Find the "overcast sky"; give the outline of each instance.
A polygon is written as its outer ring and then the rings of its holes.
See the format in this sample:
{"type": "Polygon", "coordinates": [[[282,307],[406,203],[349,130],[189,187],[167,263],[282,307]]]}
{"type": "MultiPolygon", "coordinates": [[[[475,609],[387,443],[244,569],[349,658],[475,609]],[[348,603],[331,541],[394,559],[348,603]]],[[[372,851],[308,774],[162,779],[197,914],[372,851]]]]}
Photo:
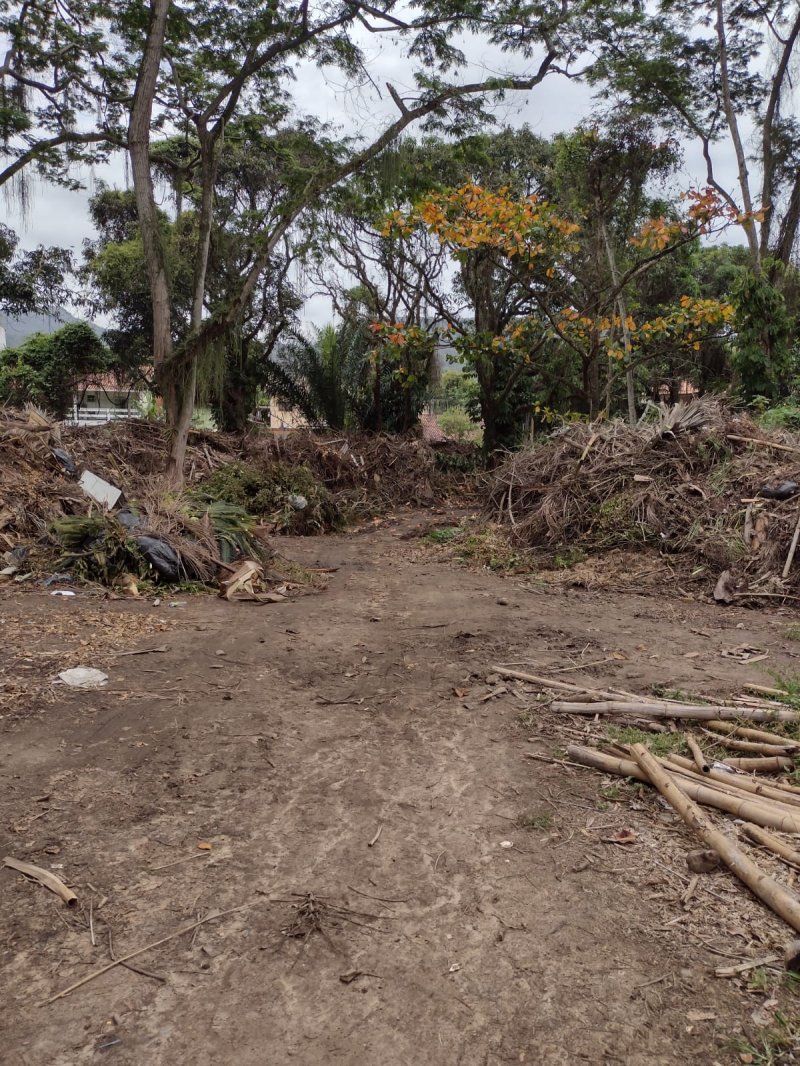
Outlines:
{"type": "MultiPolygon", "coordinates": [[[[376,87],[347,85],[337,71],[303,64],[298,70],[292,92],[297,110],[335,124],[345,134],[358,133],[369,139],[398,114],[384,87],[388,80],[401,92],[413,92],[412,70],[402,51],[392,44],[390,35],[365,35],[364,46],[367,57],[367,69],[376,87]]],[[[8,221],[19,233],[21,246],[28,248],[41,244],[72,247],[79,256],[83,240],[94,235],[86,204],[97,181],[124,187],[126,179],[123,157],[118,154],[110,164],[79,175],[87,188],[79,193],[40,183],[36,184],[28,219],[7,209],[8,221]]],[[[527,124],[537,133],[546,136],[571,129],[592,115],[595,104],[587,86],[553,75],[531,92],[510,93],[495,109],[499,123],[515,126],[527,124]]],[[[462,43],[470,62],[462,80],[471,81],[509,69],[516,74],[528,73],[521,58],[486,49],[474,38],[462,43]]],[[[675,183],[682,188],[704,183],[705,169],[698,145],[688,142],[684,147],[684,163],[675,183]]],[[[717,178],[734,192],[735,164],[729,152],[721,145],[715,158],[717,178]]],[[[327,302],[315,297],[306,307],[306,320],[321,323],[330,318],[327,302]]],[[[731,232],[725,239],[736,239],[731,232]]]]}

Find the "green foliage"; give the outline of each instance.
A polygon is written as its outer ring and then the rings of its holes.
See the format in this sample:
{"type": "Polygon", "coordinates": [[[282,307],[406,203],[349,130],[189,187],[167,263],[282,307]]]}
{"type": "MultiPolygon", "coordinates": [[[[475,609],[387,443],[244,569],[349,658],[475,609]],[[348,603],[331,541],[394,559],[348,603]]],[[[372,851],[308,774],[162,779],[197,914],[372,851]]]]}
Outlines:
{"type": "Polygon", "coordinates": [[[535,813],[522,812],[517,818],[515,823],[516,827],[522,830],[533,831],[545,831],[551,829],[553,825],[553,815],[547,812],[535,813]]]}
{"type": "Polygon", "coordinates": [[[790,341],[791,323],[783,296],[765,275],[747,271],[740,276],[733,289],[733,302],[736,312],[736,339],[731,355],[731,362],[743,396],[748,400],[760,395],[775,400],[785,388],[791,369],[791,356],[790,341]]]}
{"type": "Polygon", "coordinates": [[[485,468],[485,461],[479,440],[476,440],[470,449],[450,450],[441,448],[435,449],[434,462],[436,470],[444,474],[472,474],[485,468]]]}
{"type": "Polygon", "coordinates": [[[436,544],[443,544],[448,543],[460,536],[463,532],[463,528],[460,526],[435,529],[430,531],[424,535],[424,539],[436,544]]]}
{"type": "Polygon", "coordinates": [[[68,298],[64,277],[69,273],[72,263],[71,253],[65,249],[40,247],[32,251],[16,253],[18,238],[10,228],[0,223],[0,312],[13,315],[56,307],[68,298]]]}
{"type": "Polygon", "coordinates": [[[463,441],[473,436],[476,432],[477,427],[466,411],[460,408],[448,408],[437,415],[437,422],[442,431],[449,437],[458,441],[463,441]]]}
{"type": "Polygon", "coordinates": [[[800,431],[800,406],[793,398],[783,403],[767,408],[759,415],[758,422],[764,430],[788,430],[794,432],[800,431]]]}
{"type": "Polygon", "coordinates": [[[75,387],[85,377],[108,371],[113,367],[113,355],[86,323],[71,323],[49,335],[35,334],[17,348],[0,351],[0,401],[19,405],[25,402],[31,402],[50,409],[58,419],[63,419],[71,408],[75,387]]]}
{"type": "Polygon", "coordinates": [[[311,426],[335,429],[360,428],[366,419],[370,401],[369,377],[369,353],[372,342],[366,320],[349,314],[338,327],[315,328],[314,339],[309,340],[299,333],[279,345],[266,370],[266,387],[285,407],[298,410],[311,426]]]}
{"type": "Polygon", "coordinates": [[[128,530],[111,515],[93,515],[89,516],[67,516],[53,523],[53,532],[65,553],[57,562],[57,569],[69,570],[86,580],[112,585],[121,575],[128,573],[142,577],[148,574],[149,565],[130,538],[128,530]]]}
{"type": "Polygon", "coordinates": [[[234,462],[219,468],[194,491],[199,501],[222,501],[239,506],[259,521],[273,523],[276,533],[311,534],[333,530],[342,526],[341,513],[327,489],[316,480],[312,472],[306,466],[292,466],[279,462],[269,462],[257,465],[240,462],[234,462]],[[290,496],[303,496],[307,505],[301,509],[292,504],[290,496]]]}
{"type": "Polygon", "coordinates": [[[587,553],[582,549],[575,547],[570,548],[565,548],[555,554],[554,561],[556,567],[560,569],[571,569],[587,559],[587,553]]]}

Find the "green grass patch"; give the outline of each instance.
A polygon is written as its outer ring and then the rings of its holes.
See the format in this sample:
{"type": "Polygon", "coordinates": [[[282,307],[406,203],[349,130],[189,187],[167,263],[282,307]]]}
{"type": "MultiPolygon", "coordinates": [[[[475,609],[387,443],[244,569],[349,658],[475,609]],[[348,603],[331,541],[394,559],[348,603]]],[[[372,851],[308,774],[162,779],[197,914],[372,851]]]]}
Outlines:
{"type": "Polygon", "coordinates": [[[500,533],[491,529],[486,529],[466,537],[460,546],[459,554],[462,559],[477,564],[495,572],[525,571],[531,568],[524,555],[514,549],[500,533]]]}
{"type": "Polygon", "coordinates": [[[430,530],[430,531],[423,535],[423,539],[435,544],[447,544],[459,537],[464,532],[462,526],[456,526],[430,530]]]}
{"type": "Polygon", "coordinates": [[[556,568],[567,570],[573,568],[588,558],[587,552],[580,548],[567,548],[555,554],[554,563],[556,568]]]}
{"type": "Polygon", "coordinates": [[[553,822],[552,816],[548,813],[527,813],[523,812],[518,817],[515,824],[518,829],[530,831],[545,831],[552,828],[553,822]]]}
{"type": "Polygon", "coordinates": [[[682,733],[652,733],[633,727],[621,727],[610,725],[605,729],[607,738],[621,744],[628,744],[640,743],[646,745],[655,756],[665,757],[671,754],[683,753],[685,749],[685,741],[682,733]]]}
{"type": "Polygon", "coordinates": [[[788,1016],[782,1012],[776,1010],[774,1023],[770,1028],[762,1032],[754,1040],[738,1039],[732,1042],[732,1049],[738,1054],[740,1062],[752,1064],[752,1066],[786,1066],[797,1061],[796,1052],[800,1051],[800,1027],[797,1020],[788,1016]]]}

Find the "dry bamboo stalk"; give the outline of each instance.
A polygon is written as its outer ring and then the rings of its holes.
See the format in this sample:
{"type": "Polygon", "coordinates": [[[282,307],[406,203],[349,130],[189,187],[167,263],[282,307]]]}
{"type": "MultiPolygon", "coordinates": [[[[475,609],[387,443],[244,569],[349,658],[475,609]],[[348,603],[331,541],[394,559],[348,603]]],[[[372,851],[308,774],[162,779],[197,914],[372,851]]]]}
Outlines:
{"type": "MultiPolygon", "coordinates": [[[[702,775],[695,770],[693,765],[689,767],[679,767],[669,760],[658,759],[671,772],[676,773],[691,780],[695,783],[716,789],[739,799],[748,797],[749,801],[764,809],[773,813],[780,812],[793,819],[800,819],[800,810],[798,806],[768,795],[760,795],[756,798],[754,794],[738,789],[734,784],[717,779],[709,780],[710,775],[702,775]]],[[[732,777],[733,775],[720,774],[720,778],[725,777],[732,777]]]]}
{"type": "Polygon", "coordinates": [[[791,793],[800,798],[800,787],[794,786],[782,780],[771,781],[772,787],[783,792],[791,793]]]}
{"type": "Polygon", "coordinates": [[[33,879],[57,895],[69,906],[76,906],[78,897],[59,877],[47,870],[38,866],[6,856],[3,861],[4,866],[11,868],[33,879]]]}
{"type": "Polygon", "coordinates": [[[782,573],[782,579],[786,579],[790,571],[800,538],[800,514],[799,514],[787,556],[782,573]]]}
{"type": "Polygon", "coordinates": [[[786,756],[797,749],[749,740],[742,740],[735,737],[727,736],[708,730],[702,731],[717,743],[731,750],[767,756],[786,756]]]}
{"type": "Polygon", "coordinates": [[[609,691],[589,688],[583,686],[555,680],[550,678],[519,671],[499,666],[491,666],[491,672],[496,673],[503,677],[507,677],[530,682],[544,687],[593,696],[605,699],[617,699],[622,694],[630,699],[637,700],[641,698],[634,694],[622,693],[613,690],[609,691]]]}
{"type": "Polygon", "coordinates": [[[640,769],[690,828],[694,830],[706,846],[714,850],[728,867],[751,891],[794,929],[800,932],[800,903],[780,884],[762,872],[756,864],[740,851],[727,835],[714,827],[705,814],[657,761],[644,745],[636,744],[632,746],[632,753],[640,769]]]}
{"type": "Polygon", "coordinates": [[[799,748],[800,744],[776,733],[745,726],[735,725],[725,721],[711,720],[707,723],[709,728],[721,733],[748,738],[777,746],[782,746],[788,748],[799,748]]]}
{"type": "MultiPolygon", "coordinates": [[[[755,778],[746,775],[717,770],[713,768],[707,776],[711,781],[793,807],[800,807],[800,795],[784,789],[776,782],[764,783],[755,778]]],[[[692,761],[684,757],[676,755],[670,755],[667,761],[689,772],[694,772],[694,765],[692,761]]]]}
{"type": "Polygon", "coordinates": [[[760,757],[724,758],[721,762],[734,768],[750,772],[773,773],[792,768],[794,763],[792,758],[785,756],[773,756],[771,757],[760,757]]]}
{"type": "Polygon", "coordinates": [[[800,452],[800,448],[772,441],[732,434],[728,434],[726,439],[734,441],[749,443],[759,446],[794,453],[800,452]]]}
{"type": "Polygon", "coordinates": [[[699,771],[704,774],[709,774],[711,767],[693,736],[687,734],[686,738],[686,742],[692,755],[693,760],[699,771]]]}
{"type": "MultiPolygon", "coordinates": [[[[700,803],[732,814],[736,817],[785,832],[800,833],[800,811],[796,816],[776,807],[772,809],[759,803],[739,798],[710,785],[700,784],[688,779],[681,778],[681,786],[690,797],[700,803]]],[[[577,745],[570,745],[567,749],[568,756],[575,761],[606,772],[637,779],[649,783],[649,779],[635,762],[606,755],[600,752],[577,745]]]]}
{"type": "Polygon", "coordinates": [[[800,867],[800,853],[778,838],[761,827],[747,822],[742,828],[748,837],[775,853],[792,866],[800,867]]]}
{"type": "Polygon", "coordinates": [[[768,721],[773,720],[799,722],[800,717],[797,713],[789,710],[771,710],[749,708],[670,704],[665,702],[645,704],[613,700],[593,703],[554,701],[550,707],[555,711],[585,715],[604,714],[634,715],[660,718],[693,719],[701,720],[718,719],[737,720],[741,718],[758,721],[768,721]]]}
{"type": "Polygon", "coordinates": [[[745,690],[755,692],[764,695],[769,696],[786,697],[786,691],[775,687],[773,687],[752,683],[748,683],[743,686],[745,690]]]}

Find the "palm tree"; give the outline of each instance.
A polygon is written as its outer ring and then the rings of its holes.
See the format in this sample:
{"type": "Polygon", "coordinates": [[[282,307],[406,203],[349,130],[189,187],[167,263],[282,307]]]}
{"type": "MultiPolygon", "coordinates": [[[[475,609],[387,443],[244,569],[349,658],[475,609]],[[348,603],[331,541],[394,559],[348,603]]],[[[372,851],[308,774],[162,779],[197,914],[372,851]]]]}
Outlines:
{"type": "Polygon", "coordinates": [[[338,429],[361,425],[369,407],[368,386],[371,339],[366,322],[356,319],[347,319],[338,326],[315,327],[313,339],[309,339],[298,333],[278,347],[268,369],[267,389],[284,405],[298,410],[311,426],[338,429]]]}

